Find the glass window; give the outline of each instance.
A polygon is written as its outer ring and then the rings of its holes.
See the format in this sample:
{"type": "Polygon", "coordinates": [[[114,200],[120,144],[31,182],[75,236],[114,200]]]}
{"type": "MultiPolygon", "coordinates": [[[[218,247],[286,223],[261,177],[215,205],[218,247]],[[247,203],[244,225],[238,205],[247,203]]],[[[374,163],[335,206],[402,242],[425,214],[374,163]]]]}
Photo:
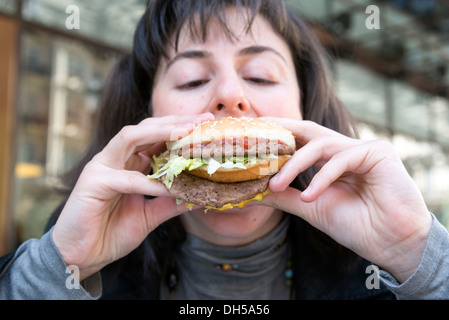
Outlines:
{"type": "Polygon", "coordinates": [[[17,0],[0,0],[0,12],[3,12],[7,14],[15,14],[17,11],[17,0]]]}
{"type": "Polygon", "coordinates": [[[135,27],[145,8],[146,0],[129,0],[125,1],[109,0],[79,0],[75,1],[71,0],[23,0],[22,14],[24,19],[36,22],[75,34],[80,35],[115,46],[125,47],[130,47],[132,43],[133,34],[135,27]],[[75,19],[79,18],[79,29],[76,28],[75,19]]]}
{"type": "Polygon", "coordinates": [[[307,17],[312,20],[319,20],[327,17],[328,0],[310,0],[300,1],[290,0],[286,0],[286,4],[290,7],[296,10],[300,14],[307,17]]]}
{"type": "Polygon", "coordinates": [[[380,126],[387,126],[386,104],[385,97],[385,89],[384,85],[385,79],[370,71],[356,64],[343,60],[338,60],[335,65],[336,71],[337,94],[342,101],[356,119],[380,126]]]}
{"type": "Polygon", "coordinates": [[[14,188],[13,217],[18,233],[17,239],[19,243],[31,237],[39,237],[42,233],[49,216],[61,200],[56,191],[56,177],[66,172],[79,160],[91,138],[93,116],[96,109],[97,100],[102,84],[116,60],[116,55],[94,48],[84,46],[79,42],[45,33],[25,29],[20,40],[21,54],[20,61],[21,69],[19,77],[16,146],[14,188]]]}
{"type": "Polygon", "coordinates": [[[430,128],[431,135],[433,139],[443,145],[444,147],[449,148],[449,101],[444,98],[435,96],[429,99],[429,111],[432,118],[430,128]]]}
{"type": "Polygon", "coordinates": [[[429,127],[430,121],[427,103],[428,97],[423,93],[399,81],[391,81],[393,96],[393,116],[394,128],[399,131],[410,134],[416,137],[423,138],[429,138],[429,127]]]}

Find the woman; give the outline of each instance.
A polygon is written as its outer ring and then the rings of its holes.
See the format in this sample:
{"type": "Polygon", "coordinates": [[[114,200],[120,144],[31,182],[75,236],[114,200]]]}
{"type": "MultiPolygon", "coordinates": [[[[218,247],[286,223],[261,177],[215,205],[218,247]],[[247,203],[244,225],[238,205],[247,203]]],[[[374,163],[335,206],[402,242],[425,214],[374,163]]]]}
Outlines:
{"type": "Polygon", "coordinates": [[[180,1],[152,0],[136,29],[133,51],[119,62],[110,78],[103,96],[97,134],[85,158],[68,181],[68,199],[55,214],[51,231],[53,242],[64,263],[78,267],[85,287],[96,287],[103,298],[246,298],[278,299],[299,298],[390,298],[394,296],[382,286],[371,291],[366,284],[368,260],[383,269],[383,280],[401,297],[408,297],[398,285],[414,274],[420,264],[430,230],[439,230],[440,239],[447,236],[427,209],[420,193],[404,168],[392,146],[385,142],[362,141],[351,137],[353,130],[349,116],[337,100],[327,77],[322,49],[306,25],[279,1],[180,1]],[[259,204],[220,213],[195,208],[190,213],[183,204],[178,205],[161,183],[147,178],[153,155],[160,154],[174,129],[192,130],[200,122],[225,116],[263,117],[279,123],[294,133],[299,148],[293,157],[270,182],[269,187],[273,192],[259,204]],[[103,279],[103,290],[98,289],[98,271],[103,279]]]}

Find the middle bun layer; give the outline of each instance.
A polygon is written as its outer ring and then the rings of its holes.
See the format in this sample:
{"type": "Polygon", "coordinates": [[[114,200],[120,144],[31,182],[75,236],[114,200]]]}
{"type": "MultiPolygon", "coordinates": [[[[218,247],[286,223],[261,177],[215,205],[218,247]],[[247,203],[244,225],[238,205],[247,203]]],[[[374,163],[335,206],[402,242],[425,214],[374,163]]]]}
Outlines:
{"type": "Polygon", "coordinates": [[[263,178],[263,177],[277,173],[290,158],[292,156],[286,155],[271,159],[262,159],[251,165],[246,165],[246,169],[229,169],[221,168],[211,175],[208,174],[207,169],[208,168],[202,167],[188,172],[191,174],[206,179],[217,182],[229,183],[254,180],[263,178]]]}

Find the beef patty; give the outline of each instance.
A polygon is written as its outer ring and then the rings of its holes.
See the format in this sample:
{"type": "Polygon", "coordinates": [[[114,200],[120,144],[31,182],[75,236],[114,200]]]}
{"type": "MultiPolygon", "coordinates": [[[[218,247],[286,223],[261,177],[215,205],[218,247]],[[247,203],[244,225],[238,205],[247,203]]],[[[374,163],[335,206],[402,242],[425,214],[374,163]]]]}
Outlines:
{"type": "Polygon", "coordinates": [[[174,179],[170,192],[173,196],[188,203],[193,203],[200,206],[210,205],[219,208],[228,203],[238,203],[252,198],[258,194],[263,192],[267,189],[270,177],[272,176],[267,176],[261,179],[232,183],[223,183],[215,182],[188,174],[188,173],[183,172],[174,179]]]}
{"type": "Polygon", "coordinates": [[[281,144],[277,141],[263,141],[263,139],[245,139],[242,141],[234,141],[235,139],[229,140],[219,140],[208,142],[204,142],[199,144],[187,146],[177,151],[177,154],[186,158],[194,158],[199,157],[208,158],[218,156],[228,156],[261,155],[273,154],[278,155],[286,155],[293,154],[295,151],[285,144],[281,144]]]}

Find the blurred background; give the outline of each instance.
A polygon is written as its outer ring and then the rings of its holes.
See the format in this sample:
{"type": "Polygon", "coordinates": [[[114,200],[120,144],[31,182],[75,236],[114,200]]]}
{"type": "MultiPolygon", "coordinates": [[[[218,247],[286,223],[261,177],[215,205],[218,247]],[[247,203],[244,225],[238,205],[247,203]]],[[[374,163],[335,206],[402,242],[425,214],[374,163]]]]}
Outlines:
{"type": "MultiPolygon", "coordinates": [[[[131,48],[134,27],[145,8],[146,0],[0,0],[0,255],[12,250],[28,238],[41,236],[48,217],[61,201],[55,189],[58,185],[58,177],[72,167],[80,158],[91,136],[93,118],[104,81],[118,57],[131,48]],[[79,11],[79,30],[76,26],[74,4],[79,11]]],[[[287,0],[286,2],[310,23],[329,52],[329,66],[337,92],[357,121],[363,139],[387,139],[396,146],[409,172],[421,190],[429,208],[449,228],[449,29],[449,0],[287,0]]]]}

